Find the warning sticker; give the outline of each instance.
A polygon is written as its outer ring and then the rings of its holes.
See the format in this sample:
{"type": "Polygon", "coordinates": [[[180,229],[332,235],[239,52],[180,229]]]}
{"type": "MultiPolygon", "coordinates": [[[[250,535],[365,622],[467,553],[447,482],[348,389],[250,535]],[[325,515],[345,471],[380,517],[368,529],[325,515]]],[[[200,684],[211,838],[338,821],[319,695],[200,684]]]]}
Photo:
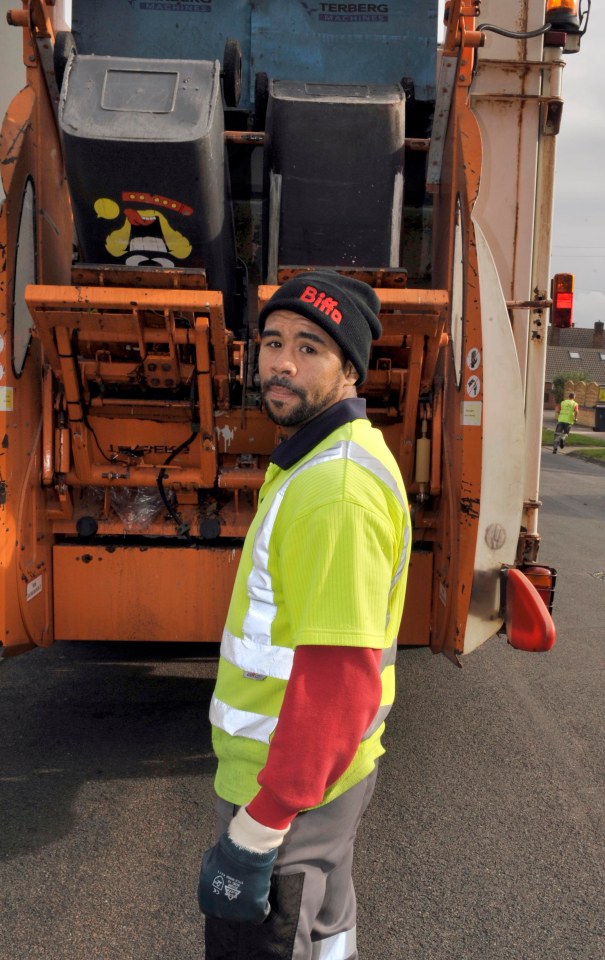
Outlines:
{"type": "Polygon", "coordinates": [[[479,393],[481,389],[481,382],[478,376],[474,375],[469,377],[466,383],[466,392],[471,398],[475,398],[479,393]]]}
{"type": "Polygon", "coordinates": [[[42,592],[42,575],[40,575],[34,579],[27,584],[26,591],[26,600],[29,602],[36,596],[42,592]]]}
{"type": "Polygon", "coordinates": [[[463,401],[461,405],[461,423],[463,426],[470,425],[480,426],[482,417],[482,401],[463,401]]]}
{"type": "Polygon", "coordinates": [[[481,356],[480,351],[476,348],[472,348],[468,353],[466,359],[466,363],[468,368],[472,371],[476,370],[479,366],[481,362],[481,356]]]}
{"type": "Polygon", "coordinates": [[[0,411],[8,412],[13,410],[13,387],[0,387],[0,411]]]}

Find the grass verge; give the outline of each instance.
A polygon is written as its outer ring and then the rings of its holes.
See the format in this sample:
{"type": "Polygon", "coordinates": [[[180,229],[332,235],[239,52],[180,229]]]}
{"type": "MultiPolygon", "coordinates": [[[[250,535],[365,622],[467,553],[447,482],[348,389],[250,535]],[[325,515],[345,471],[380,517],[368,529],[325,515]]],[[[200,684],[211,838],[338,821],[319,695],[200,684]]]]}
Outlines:
{"type": "Polygon", "coordinates": [[[592,462],[596,462],[604,466],[605,466],[605,449],[601,448],[586,448],[584,449],[571,451],[568,456],[586,460],[592,462]]]}
{"type": "MultiPolygon", "coordinates": [[[[597,438],[593,438],[588,434],[571,432],[565,444],[571,447],[578,447],[605,450],[605,440],[597,438]]],[[[552,445],[554,438],[554,431],[547,428],[543,428],[542,435],[542,441],[543,445],[552,445]]]]}

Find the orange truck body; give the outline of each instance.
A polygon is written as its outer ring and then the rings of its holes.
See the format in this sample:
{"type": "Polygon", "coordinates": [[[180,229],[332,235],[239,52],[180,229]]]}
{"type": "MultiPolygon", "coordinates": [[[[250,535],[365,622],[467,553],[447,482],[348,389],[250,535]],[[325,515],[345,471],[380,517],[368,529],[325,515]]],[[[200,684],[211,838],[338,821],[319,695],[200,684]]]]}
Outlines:
{"type": "MultiPolygon", "coordinates": [[[[488,59],[477,20],[480,5],[451,0],[443,44],[435,50],[436,83],[422,99],[409,80],[351,76],[337,77],[313,74],[314,62],[299,64],[300,76],[274,78],[267,53],[263,75],[243,71],[246,89],[240,106],[241,48],[232,41],[202,62],[214,124],[199,179],[216,181],[203,203],[178,194],[174,146],[154,130],[181,96],[183,76],[197,77],[191,62],[135,56],[136,30],[128,33],[130,48],[91,50],[85,20],[111,5],[74,0],[73,33],[62,19],[62,4],[31,0],[9,14],[10,29],[23,31],[26,81],[4,117],[0,145],[4,197],[0,211],[0,523],[0,644],[6,656],[59,640],[219,641],[242,544],[267,464],[280,433],[263,414],[256,372],[258,311],[283,280],[310,266],[331,266],[371,282],[380,298],[383,335],[375,345],[362,395],[400,465],[413,511],[413,550],[400,644],[426,645],[455,659],[511,623],[506,607],[506,571],[518,566],[530,571],[537,558],[537,471],[524,475],[522,464],[539,457],[540,422],[531,411],[544,354],[549,303],[544,269],[551,235],[533,159],[531,225],[542,215],[540,241],[490,253],[491,200],[488,186],[502,137],[533,109],[530,129],[552,183],[548,121],[560,91],[548,89],[567,41],[564,33],[548,48],[543,35],[523,41],[511,38],[488,59]],[[358,100],[374,99],[388,117],[374,138],[384,137],[384,164],[392,163],[391,137],[399,138],[386,222],[393,234],[380,263],[341,253],[365,226],[334,219],[370,199],[385,220],[384,204],[371,181],[352,183],[343,208],[332,211],[333,263],[316,237],[293,263],[286,241],[299,186],[286,161],[288,139],[302,117],[319,139],[342,122],[345,141],[365,147],[358,100]],[[88,70],[98,70],[100,60],[105,71],[99,94],[101,134],[75,142],[73,110],[88,70]],[[126,122],[138,130],[143,117],[155,145],[132,170],[120,159],[126,122]],[[170,180],[152,186],[144,164],[165,152],[170,180]],[[532,60],[536,89],[505,88],[499,71],[521,78],[532,60]],[[136,73],[144,102],[127,118],[126,85],[136,73]],[[116,136],[115,169],[95,165],[95,136],[100,154],[116,136]],[[226,217],[220,200],[216,230],[202,221],[218,190],[224,189],[226,217]],[[105,227],[104,248],[87,235],[105,227]],[[497,400],[501,375],[508,393],[497,400]],[[524,254],[525,274],[513,265],[524,254]]],[[[512,34],[544,23],[543,3],[482,4],[512,34]]],[[[523,205],[532,158],[517,163],[515,140],[506,145],[515,171],[502,236],[523,205]]],[[[435,26],[436,6],[367,3],[359,18],[386,18],[401,33],[404,13],[421,7],[435,26]]],[[[341,17],[340,5],[322,4],[324,31],[341,17]]],[[[320,149],[312,173],[325,192],[320,149]]],[[[553,640],[551,615],[541,615],[539,628],[553,640]]],[[[190,2],[192,24],[202,7],[190,2]]],[[[295,230],[290,249],[301,250],[295,230]]],[[[232,4],[242,16],[249,4],[232,4]]],[[[290,3],[294,17],[305,5],[290,3]]]]}

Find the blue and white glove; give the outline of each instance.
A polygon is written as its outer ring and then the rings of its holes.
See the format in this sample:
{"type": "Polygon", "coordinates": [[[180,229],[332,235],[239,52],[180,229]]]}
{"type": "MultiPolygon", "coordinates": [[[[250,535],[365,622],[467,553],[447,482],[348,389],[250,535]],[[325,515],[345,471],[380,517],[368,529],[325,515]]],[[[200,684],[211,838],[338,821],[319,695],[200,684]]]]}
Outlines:
{"type": "Polygon", "coordinates": [[[217,843],[203,855],[198,887],[198,901],[201,911],[207,915],[231,921],[261,924],[270,912],[269,899],[270,883],[273,867],[279,851],[279,847],[287,831],[267,827],[257,822],[241,807],[225,832],[220,837],[217,843]]]}

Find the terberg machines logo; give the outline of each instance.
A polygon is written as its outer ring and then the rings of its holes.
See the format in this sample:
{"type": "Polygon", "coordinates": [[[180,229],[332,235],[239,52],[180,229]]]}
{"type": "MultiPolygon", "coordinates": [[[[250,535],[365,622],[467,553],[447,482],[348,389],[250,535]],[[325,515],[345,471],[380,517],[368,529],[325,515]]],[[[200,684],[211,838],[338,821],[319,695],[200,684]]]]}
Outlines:
{"type": "Polygon", "coordinates": [[[176,12],[188,12],[211,13],[212,0],[139,0],[139,9],[144,10],[150,10],[176,12]]]}
{"type": "Polygon", "coordinates": [[[318,293],[317,289],[309,285],[305,289],[299,298],[301,301],[311,303],[323,313],[328,315],[336,324],[340,324],[342,317],[342,313],[337,308],[339,305],[339,301],[327,296],[324,291],[318,293]]]}
{"type": "Polygon", "coordinates": [[[385,3],[329,3],[325,2],[319,4],[319,21],[344,22],[383,22],[388,21],[389,5],[385,3]]]}

